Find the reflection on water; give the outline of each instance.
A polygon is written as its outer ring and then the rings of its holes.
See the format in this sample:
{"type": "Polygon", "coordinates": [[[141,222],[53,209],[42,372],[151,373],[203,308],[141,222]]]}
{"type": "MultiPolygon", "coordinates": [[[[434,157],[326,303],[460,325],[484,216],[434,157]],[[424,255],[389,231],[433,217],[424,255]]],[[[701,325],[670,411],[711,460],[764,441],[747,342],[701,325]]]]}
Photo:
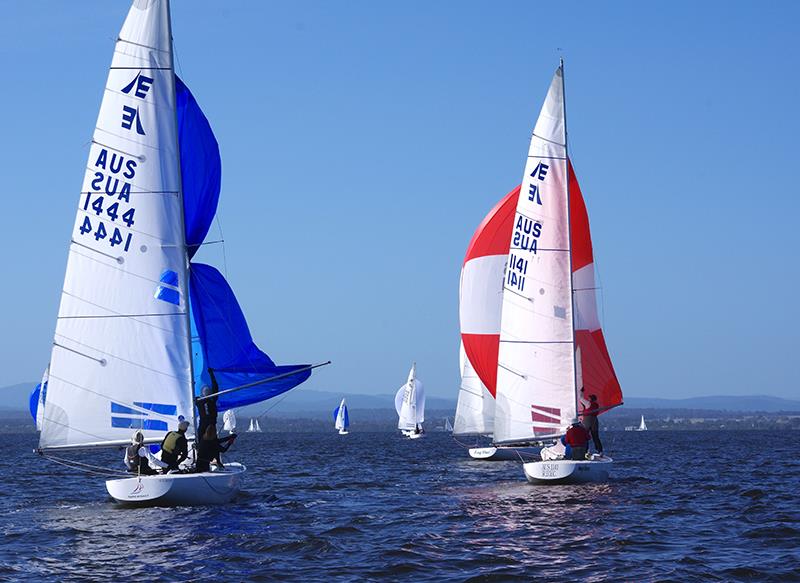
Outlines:
{"type": "MultiPolygon", "coordinates": [[[[391,434],[360,434],[356,431],[345,438],[332,434],[245,434],[229,458],[245,461],[249,468],[244,492],[235,503],[223,507],[122,509],[108,499],[101,477],[79,474],[31,455],[34,435],[7,435],[7,455],[0,459],[6,495],[0,498],[0,529],[5,539],[0,551],[0,577],[21,580],[230,580],[275,579],[304,581],[317,579],[447,581],[481,579],[636,580],[714,578],[800,579],[796,546],[800,525],[795,493],[800,463],[792,457],[800,444],[800,436],[730,435],[740,446],[722,450],[712,459],[703,459],[708,450],[696,434],[634,433],[608,435],[617,459],[610,483],[578,486],[530,486],[517,462],[474,462],[445,434],[430,433],[422,440],[408,441],[391,434]],[[757,443],[783,443],[765,452],[757,443]],[[781,472],[774,471],[774,459],[783,459],[781,472]]],[[[118,452],[100,451],[81,458],[89,463],[120,464],[118,452]]]]}

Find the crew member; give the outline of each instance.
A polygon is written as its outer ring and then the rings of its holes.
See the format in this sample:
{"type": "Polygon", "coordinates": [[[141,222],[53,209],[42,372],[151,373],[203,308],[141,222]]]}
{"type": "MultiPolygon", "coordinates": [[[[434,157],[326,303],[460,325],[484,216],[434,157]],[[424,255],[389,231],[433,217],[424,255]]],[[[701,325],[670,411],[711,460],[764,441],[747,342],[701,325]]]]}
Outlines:
{"type": "Polygon", "coordinates": [[[596,394],[591,394],[588,401],[584,396],[584,388],[581,388],[581,403],[584,407],[583,416],[583,425],[590,435],[596,451],[599,454],[603,455],[603,447],[599,437],[599,431],[598,412],[599,406],[596,394]]]}
{"type": "Polygon", "coordinates": [[[161,444],[161,461],[167,464],[168,467],[164,470],[164,474],[171,470],[178,470],[180,465],[188,456],[188,442],[185,434],[189,426],[188,421],[183,420],[179,422],[177,431],[171,431],[167,433],[161,444]]]}
{"type": "Polygon", "coordinates": [[[152,466],[162,468],[166,468],[167,464],[158,459],[152,455],[147,446],[144,445],[144,435],[138,430],[132,435],[131,444],[125,449],[124,462],[129,472],[136,473],[142,475],[150,475],[158,473],[152,466]]]}
{"type": "Polygon", "coordinates": [[[197,405],[199,414],[198,435],[203,436],[210,425],[216,428],[217,420],[217,401],[218,385],[213,371],[210,367],[208,371],[212,384],[210,388],[208,385],[202,386],[201,395],[204,397],[213,397],[197,401],[197,405]]]}
{"type": "Polygon", "coordinates": [[[589,441],[589,434],[581,423],[579,419],[575,418],[562,440],[565,446],[565,459],[578,460],[585,460],[589,441]]]}
{"type": "Polygon", "coordinates": [[[218,439],[215,425],[209,425],[199,441],[197,445],[197,458],[195,468],[196,472],[206,472],[210,471],[210,463],[215,460],[219,468],[223,468],[220,455],[221,452],[226,452],[234,442],[237,436],[235,433],[225,438],[218,439]]]}

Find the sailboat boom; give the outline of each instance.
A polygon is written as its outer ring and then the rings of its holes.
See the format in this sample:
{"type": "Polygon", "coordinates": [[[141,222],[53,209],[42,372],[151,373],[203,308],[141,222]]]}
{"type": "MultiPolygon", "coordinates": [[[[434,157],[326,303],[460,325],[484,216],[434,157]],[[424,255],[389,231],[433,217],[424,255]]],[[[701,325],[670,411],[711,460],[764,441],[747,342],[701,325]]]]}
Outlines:
{"type": "Polygon", "coordinates": [[[254,382],[224,390],[210,395],[198,397],[195,401],[199,402],[225,394],[282,379],[293,375],[327,365],[331,364],[331,360],[325,362],[312,365],[293,371],[285,373],[254,382]]]}

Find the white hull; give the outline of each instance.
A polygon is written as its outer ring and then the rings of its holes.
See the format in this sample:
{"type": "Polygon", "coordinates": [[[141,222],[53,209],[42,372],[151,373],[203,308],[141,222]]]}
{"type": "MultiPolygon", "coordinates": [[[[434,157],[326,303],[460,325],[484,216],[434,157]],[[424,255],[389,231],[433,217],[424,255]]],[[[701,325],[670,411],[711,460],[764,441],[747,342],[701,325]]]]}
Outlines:
{"type": "Polygon", "coordinates": [[[118,502],[129,505],[146,506],[187,506],[221,504],[229,502],[238,494],[246,468],[243,464],[236,463],[227,463],[224,470],[204,473],[156,475],[107,480],[106,487],[110,495],[118,502]]]}
{"type": "Polygon", "coordinates": [[[417,433],[413,430],[402,430],[401,433],[406,437],[410,439],[418,439],[422,437],[423,437],[424,433],[417,433]]]}
{"type": "Polygon", "coordinates": [[[538,456],[541,449],[540,447],[483,447],[479,448],[469,448],[469,455],[471,459],[483,461],[519,461],[531,456],[538,456]]]}
{"type": "Polygon", "coordinates": [[[613,459],[606,457],[598,459],[590,461],[565,460],[537,461],[523,464],[523,468],[528,481],[533,484],[569,484],[599,482],[604,482],[608,480],[613,459]]]}
{"type": "Polygon", "coordinates": [[[338,435],[346,435],[350,432],[344,429],[340,429],[338,433],[340,434],[338,435]]]}

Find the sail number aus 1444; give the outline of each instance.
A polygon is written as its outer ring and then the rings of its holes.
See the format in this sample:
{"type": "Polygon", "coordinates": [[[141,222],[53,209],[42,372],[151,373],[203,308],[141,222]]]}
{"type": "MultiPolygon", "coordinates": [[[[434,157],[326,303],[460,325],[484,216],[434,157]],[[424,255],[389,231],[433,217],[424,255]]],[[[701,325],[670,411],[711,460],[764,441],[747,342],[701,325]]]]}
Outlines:
{"type": "Polygon", "coordinates": [[[120,248],[127,253],[129,249],[134,235],[130,230],[135,222],[135,208],[130,205],[131,183],[136,173],[137,161],[102,148],[94,164],[95,171],[90,183],[91,190],[84,194],[80,209],[86,214],[78,227],[78,233],[83,236],[91,236],[96,241],[104,241],[112,248],[120,248]]]}

